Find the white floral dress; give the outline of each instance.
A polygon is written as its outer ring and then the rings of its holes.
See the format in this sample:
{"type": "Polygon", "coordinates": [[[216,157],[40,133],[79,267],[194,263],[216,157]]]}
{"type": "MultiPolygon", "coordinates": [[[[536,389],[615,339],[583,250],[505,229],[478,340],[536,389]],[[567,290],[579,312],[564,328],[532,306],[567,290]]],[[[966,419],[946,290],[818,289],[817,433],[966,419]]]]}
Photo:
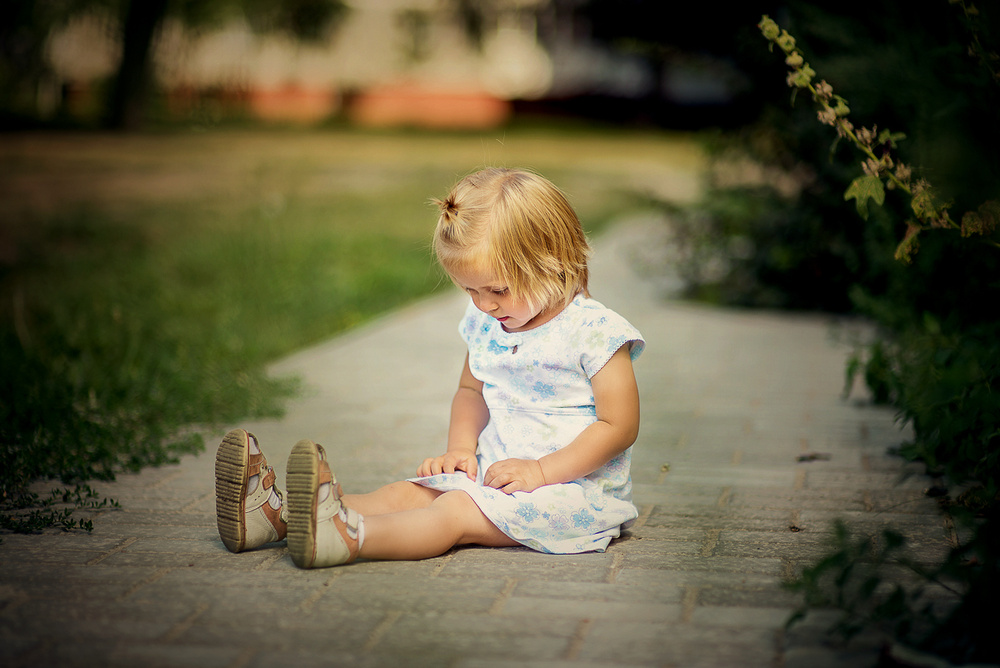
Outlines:
{"type": "Polygon", "coordinates": [[[595,402],[590,380],[624,344],[634,361],[646,346],[639,332],[623,318],[593,299],[579,296],[553,319],[529,331],[509,333],[497,320],[479,311],[471,302],[458,328],[468,347],[471,373],[484,383],[483,392],[491,417],[478,443],[478,479],[474,483],[463,472],[410,479],[418,484],[443,491],[462,490],[471,496],[486,516],[504,533],[525,546],[547,553],[576,553],[603,550],[638,513],[631,501],[630,448],[587,477],[567,483],[547,485],[530,492],[506,493],[483,485],[483,474],[493,462],[509,458],[538,459],[566,445],[596,419],[595,402]]]}

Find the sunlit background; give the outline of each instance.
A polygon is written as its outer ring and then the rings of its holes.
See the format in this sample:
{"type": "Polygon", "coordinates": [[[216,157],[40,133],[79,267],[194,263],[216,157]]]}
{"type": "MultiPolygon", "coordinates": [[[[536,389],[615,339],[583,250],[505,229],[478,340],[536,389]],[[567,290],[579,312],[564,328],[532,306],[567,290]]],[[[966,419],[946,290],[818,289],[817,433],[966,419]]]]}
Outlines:
{"type": "MultiPolygon", "coordinates": [[[[233,117],[314,125],[338,117],[360,126],[487,128],[500,126],[519,114],[555,112],[626,122],[677,123],[703,127],[717,120],[684,111],[715,111],[734,104],[752,87],[738,60],[740,47],[767,6],[752,2],[723,13],[688,3],[592,0],[295,0],[273,3],[245,0],[118,2],[96,0],[64,5],[28,1],[9,4],[4,56],[24,70],[7,72],[6,111],[44,119],[102,120],[134,128],[152,118],[212,123],[233,117]],[[142,102],[155,84],[153,109],[142,102]],[[120,100],[109,88],[119,87],[120,100]]],[[[745,112],[731,118],[745,121],[751,117],[745,112]]]]}

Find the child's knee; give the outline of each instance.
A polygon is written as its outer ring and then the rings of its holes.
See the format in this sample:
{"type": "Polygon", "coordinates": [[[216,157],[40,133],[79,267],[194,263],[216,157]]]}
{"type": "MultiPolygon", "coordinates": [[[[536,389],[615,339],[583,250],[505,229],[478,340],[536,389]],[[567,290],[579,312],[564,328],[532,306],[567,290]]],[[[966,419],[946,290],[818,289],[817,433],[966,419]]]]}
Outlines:
{"type": "Polygon", "coordinates": [[[438,497],[433,500],[433,505],[442,509],[461,513],[467,512],[473,509],[478,511],[478,507],[471,497],[466,492],[459,490],[453,490],[441,493],[438,497]]]}
{"type": "Polygon", "coordinates": [[[453,490],[442,493],[432,502],[430,507],[448,521],[448,523],[457,528],[461,527],[463,532],[475,526],[482,514],[478,506],[468,494],[459,490],[453,490]]]}

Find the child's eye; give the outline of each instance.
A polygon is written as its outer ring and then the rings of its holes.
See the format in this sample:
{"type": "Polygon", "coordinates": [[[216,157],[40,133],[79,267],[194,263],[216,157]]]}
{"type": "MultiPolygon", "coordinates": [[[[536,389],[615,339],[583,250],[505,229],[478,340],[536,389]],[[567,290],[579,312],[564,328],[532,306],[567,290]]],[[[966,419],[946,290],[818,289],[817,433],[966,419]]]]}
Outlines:
{"type": "Polygon", "coordinates": [[[508,292],[508,288],[495,288],[490,291],[495,295],[500,296],[506,295],[508,292]]]}

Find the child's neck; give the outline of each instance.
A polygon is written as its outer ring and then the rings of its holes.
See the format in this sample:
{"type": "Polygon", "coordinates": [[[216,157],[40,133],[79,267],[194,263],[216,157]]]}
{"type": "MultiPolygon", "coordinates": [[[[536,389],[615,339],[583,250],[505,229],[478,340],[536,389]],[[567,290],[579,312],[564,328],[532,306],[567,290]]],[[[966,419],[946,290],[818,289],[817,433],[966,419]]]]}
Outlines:
{"type": "Polygon", "coordinates": [[[519,327],[511,329],[502,324],[500,325],[507,333],[517,333],[531,330],[541,326],[552,320],[557,316],[565,309],[566,304],[558,303],[541,311],[525,324],[519,327]]]}

